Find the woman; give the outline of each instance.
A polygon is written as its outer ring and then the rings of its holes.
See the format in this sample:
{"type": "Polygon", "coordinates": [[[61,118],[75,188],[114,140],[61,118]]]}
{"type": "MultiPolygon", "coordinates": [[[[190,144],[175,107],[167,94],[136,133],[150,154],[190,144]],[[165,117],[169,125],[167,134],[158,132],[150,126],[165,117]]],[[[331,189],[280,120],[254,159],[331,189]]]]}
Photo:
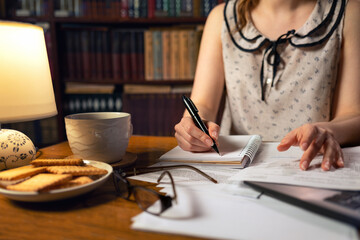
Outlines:
{"type": "MultiPolygon", "coordinates": [[[[318,153],[324,154],[321,166],[324,171],[345,166],[341,146],[356,145],[360,144],[360,43],[360,29],[357,25],[360,21],[360,3],[356,0],[317,0],[231,0],[214,8],[209,16],[205,25],[191,99],[196,105],[202,118],[206,121],[211,137],[216,140],[220,134],[260,134],[265,141],[281,141],[277,149],[282,152],[293,146],[300,146],[304,152],[300,161],[300,168],[305,171],[318,153]],[[226,104],[220,128],[215,121],[224,87],[226,88],[226,104]]],[[[190,116],[186,112],[175,128],[175,136],[180,147],[188,151],[200,152],[210,150],[212,143],[211,139],[195,126],[190,116]]]]}

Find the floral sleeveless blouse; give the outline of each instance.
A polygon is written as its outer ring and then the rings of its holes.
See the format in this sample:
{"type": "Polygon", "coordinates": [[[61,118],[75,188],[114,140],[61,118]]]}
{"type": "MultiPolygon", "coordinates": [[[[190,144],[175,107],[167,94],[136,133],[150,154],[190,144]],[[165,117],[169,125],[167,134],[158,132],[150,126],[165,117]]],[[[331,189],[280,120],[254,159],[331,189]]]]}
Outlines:
{"type": "Polygon", "coordinates": [[[240,31],[236,27],[237,18],[236,13],[237,0],[231,0],[226,3],[224,10],[224,22],[221,35],[226,87],[226,102],[221,127],[221,134],[260,134],[265,141],[279,141],[290,131],[306,123],[326,121],[330,121],[332,100],[336,82],[342,38],[344,13],[346,5],[346,0],[318,0],[315,7],[306,22],[298,31],[290,30],[274,41],[269,40],[258,31],[251,21],[240,31]]]}

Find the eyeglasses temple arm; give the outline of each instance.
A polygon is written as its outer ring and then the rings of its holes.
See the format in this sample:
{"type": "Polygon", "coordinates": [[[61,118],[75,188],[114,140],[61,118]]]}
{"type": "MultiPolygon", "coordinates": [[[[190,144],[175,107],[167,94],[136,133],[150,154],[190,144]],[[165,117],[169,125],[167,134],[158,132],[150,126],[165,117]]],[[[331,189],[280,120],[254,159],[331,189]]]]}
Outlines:
{"type": "Polygon", "coordinates": [[[140,174],[153,172],[167,170],[175,169],[180,168],[186,168],[195,171],[206,178],[214,183],[218,183],[216,179],[213,178],[207,174],[200,170],[192,166],[188,165],[175,165],[171,166],[158,167],[140,168],[134,168],[132,173],[135,175],[140,174]]]}
{"type": "Polygon", "coordinates": [[[176,203],[177,201],[177,195],[176,193],[174,181],[172,176],[168,171],[164,171],[159,177],[157,181],[159,184],[160,182],[165,175],[166,173],[169,176],[173,190],[174,194],[173,198],[175,201],[176,203]]]}

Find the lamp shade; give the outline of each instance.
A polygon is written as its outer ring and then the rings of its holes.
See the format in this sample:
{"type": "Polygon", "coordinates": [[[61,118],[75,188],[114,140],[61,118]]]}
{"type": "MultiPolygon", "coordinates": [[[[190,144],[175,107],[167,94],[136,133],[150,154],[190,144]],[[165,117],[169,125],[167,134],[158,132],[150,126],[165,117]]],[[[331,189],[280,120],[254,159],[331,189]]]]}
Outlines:
{"type": "Polygon", "coordinates": [[[0,21],[0,123],[5,123],[34,120],[53,116],[57,114],[55,99],[48,60],[43,29],[36,25],[6,21],[0,21]]]}

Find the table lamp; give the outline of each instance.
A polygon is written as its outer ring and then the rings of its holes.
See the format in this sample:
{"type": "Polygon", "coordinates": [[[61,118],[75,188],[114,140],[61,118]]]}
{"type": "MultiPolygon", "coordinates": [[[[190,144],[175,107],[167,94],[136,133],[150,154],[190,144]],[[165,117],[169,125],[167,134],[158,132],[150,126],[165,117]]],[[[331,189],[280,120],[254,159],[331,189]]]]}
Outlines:
{"type": "Polygon", "coordinates": [[[30,24],[7,21],[0,21],[0,170],[5,169],[13,168],[29,164],[36,156],[36,150],[31,140],[24,134],[15,130],[1,129],[1,124],[34,120],[53,116],[57,114],[55,99],[46,48],[43,29],[38,26],[30,24]]]}

